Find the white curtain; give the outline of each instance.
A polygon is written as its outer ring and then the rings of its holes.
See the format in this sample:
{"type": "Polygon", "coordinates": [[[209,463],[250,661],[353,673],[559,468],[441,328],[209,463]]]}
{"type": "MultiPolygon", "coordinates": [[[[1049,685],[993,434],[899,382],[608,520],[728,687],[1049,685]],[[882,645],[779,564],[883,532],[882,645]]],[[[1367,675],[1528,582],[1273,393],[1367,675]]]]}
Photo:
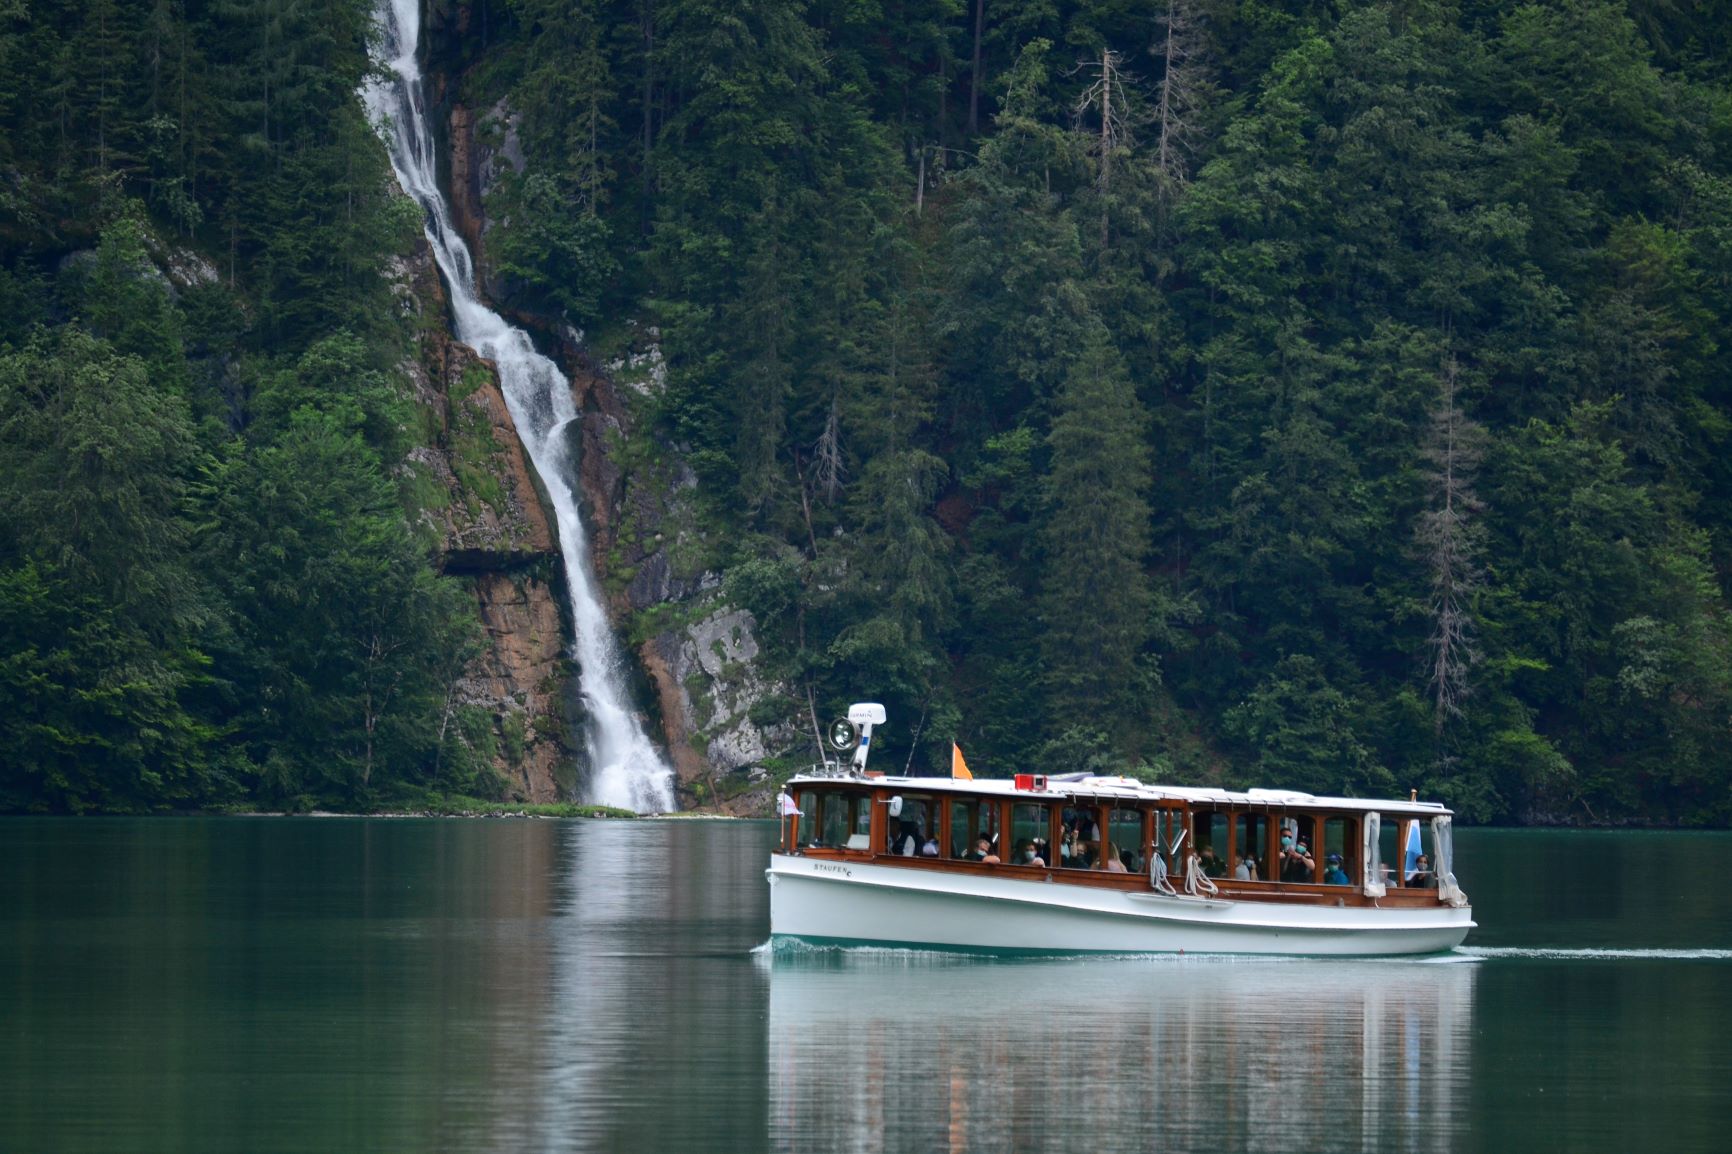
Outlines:
{"type": "Polygon", "coordinates": [[[1383,879],[1383,868],[1380,855],[1380,813],[1368,812],[1364,820],[1364,851],[1362,857],[1364,863],[1363,893],[1367,896],[1380,898],[1386,895],[1386,885],[1383,879]]]}
{"type": "Polygon", "coordinates": [[[1433,866],[1437,880],[1439,899],[1455,906],[1467,905],[1466,895],[1459,886],[1453,870],[1452,817],[1440,816],[1432,819],[1433,845],[1433,866]]]}

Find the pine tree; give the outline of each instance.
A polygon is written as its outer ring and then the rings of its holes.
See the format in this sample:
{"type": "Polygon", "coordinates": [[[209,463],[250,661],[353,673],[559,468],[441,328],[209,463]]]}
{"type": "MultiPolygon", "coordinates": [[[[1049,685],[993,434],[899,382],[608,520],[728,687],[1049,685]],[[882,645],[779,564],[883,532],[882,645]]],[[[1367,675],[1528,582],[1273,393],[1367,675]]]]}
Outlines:
{"type": "Polygon", "coordinates": [[[1139,659],[1152,631],[1152,602],[1148,579],[1150,463],[1145,439],[1149,422],[1105,328],[1097,320],[1087,326],[1085,341],[1055,401],[1055,414],[1047,442],[1051,462],[1043,480],[1039,611],[1043,626],[1041,648],[1055,725],[1099,721],[1104,713],[1127,707],[1139,697],[1139,659]]]}

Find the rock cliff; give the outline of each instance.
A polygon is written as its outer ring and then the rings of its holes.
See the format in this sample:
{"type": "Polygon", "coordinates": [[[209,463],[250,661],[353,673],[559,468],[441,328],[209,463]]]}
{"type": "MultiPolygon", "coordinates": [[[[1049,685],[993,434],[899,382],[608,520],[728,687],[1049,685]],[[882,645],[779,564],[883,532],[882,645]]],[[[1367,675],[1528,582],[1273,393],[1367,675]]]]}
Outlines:
{"type": "Polygon", "coordinates": [[[429,251],[423,245],[399,276],[404,307],[416,313],[421,334],[419,354],[407,367],[428,429],[427,443],[410,454],[410,467],[420,472],[424,522],[446,571],[469,581],[486,640],[457,683],[455,705],[484,715],[490,730],[480,742],[511,799],[541,803],[572,797],[574,756],[565,722],[570,671],[563,642],[567,632],[554,529],[491,364],[449,336],[446,299],[429,251]]]}

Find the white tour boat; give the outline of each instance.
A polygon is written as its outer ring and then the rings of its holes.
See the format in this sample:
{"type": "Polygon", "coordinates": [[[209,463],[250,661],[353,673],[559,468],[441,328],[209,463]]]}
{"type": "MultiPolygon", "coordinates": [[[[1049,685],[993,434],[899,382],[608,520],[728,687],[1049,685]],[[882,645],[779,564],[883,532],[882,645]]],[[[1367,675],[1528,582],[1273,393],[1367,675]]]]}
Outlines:
{"type": "Polygon", "coordinates": [[[772,939],[1009,954],[1196,953],[1377,956],[1438,952],[1458,946],[1475,923],[1453,872],[1451,813],[1439,804],[1409,800],[1341,798],[1262,789],[1244,791],[1152,785],[1119,776],[1017,774],[1014,780],[972,780],[959,762],[951,778],[890,776],[866,770],[872,727],[885,721],[882,705],[861,704],[830,735],[839,748],[857,744],[851,761],[791,779],[781,797],[782,837],[769,865],[772,939]]]}

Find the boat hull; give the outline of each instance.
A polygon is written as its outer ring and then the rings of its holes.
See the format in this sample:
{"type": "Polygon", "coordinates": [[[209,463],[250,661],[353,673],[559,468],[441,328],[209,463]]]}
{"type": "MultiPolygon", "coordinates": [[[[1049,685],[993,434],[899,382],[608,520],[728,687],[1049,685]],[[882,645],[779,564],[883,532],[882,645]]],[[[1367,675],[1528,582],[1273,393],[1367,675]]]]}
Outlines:
{"type": "Polygon", "coordinates": [[[1459,945],[1473,925],[1470,908],[1386,909],[1176,897],[1052,882],[775,854],[769,868],[772,938],[820,944],[855,944],[996,954],[1189,953],[1313,956],[1392,956],[1441,952],[1459,945]]]}

